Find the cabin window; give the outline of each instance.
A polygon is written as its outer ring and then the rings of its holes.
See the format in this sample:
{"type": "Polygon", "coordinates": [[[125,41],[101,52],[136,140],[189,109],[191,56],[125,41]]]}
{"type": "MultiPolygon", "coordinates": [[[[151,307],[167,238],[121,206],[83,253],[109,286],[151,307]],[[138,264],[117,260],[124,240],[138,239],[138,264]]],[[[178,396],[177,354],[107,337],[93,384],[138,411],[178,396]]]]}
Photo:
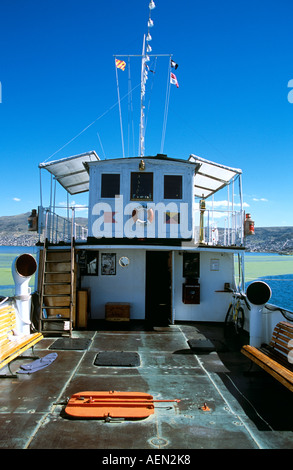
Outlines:
{"type": "Polygon", "coordinates": [[[182,175],[165,175],[164,178],[164,198],[167,199],[182,199],[182,175]]]}
{"type": "Polygon", "coordinates": [[[120,194],[120,175],[118,174],[102,174],[101,177],[101,197],[104,198],[115,198],[115,196],[120,194]]]}
{"type": "Polygon", "coordinates": [[[131,173],[131,200],[153,200],[153,173],[138,173],[134,172],[136,173],[131,173]]]}

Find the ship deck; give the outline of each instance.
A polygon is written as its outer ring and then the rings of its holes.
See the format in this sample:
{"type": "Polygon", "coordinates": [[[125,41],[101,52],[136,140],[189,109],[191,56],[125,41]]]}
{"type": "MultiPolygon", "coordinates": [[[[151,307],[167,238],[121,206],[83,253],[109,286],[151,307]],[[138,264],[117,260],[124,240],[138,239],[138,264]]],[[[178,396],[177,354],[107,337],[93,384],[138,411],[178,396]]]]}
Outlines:
{"type": "MultiPolygon", "coordinates": [[[[118,323],[93,325],[86,331],[73,331],[73,339],[89,340],[86,349],[51,349],[58,337],[46,337],[36,345],[36,352],[40,358],[54,351],[59,356],[51,365],[30,375],[20,373],[16,379],[0,379],[0,422],[1,430],[0,449],[102,449],[106,456],[110,450],[124,450],[123,456],[138,450],[171,452],[172,448],[182,450],[181,454],[187,455],[195,449],[293,449],[293,405],[291,392],[265,372],[255,366],[249,371],[250,364],[248,359],[240,353],[240,341],[245,342],[246,338],[236,340],[225,335],[222,324],[182,323],[163,327],[147,328],[144,324],[130,322],[119,327],[118,323]],[[145,392],[160,400],[179,399],[179,403],[155,403],[155,413],[145,419],[131,420],[79,419],[69,418],[64,412],[66,401],[73,393],[87,391],[122,391],[145,392]],[[122,367],[118,365],[100,366],[94,364],[97,354],[102,351],[133,352],[139,353],[140,365],[136,367],[122,367]],[[212,350],[206,351],[204,339],[212,342],[212,350]],[[190,349],[190,340],[196,341],[197,349],[190,349]]],[[[18,371],[21,364],[27,364],[30,360],[22,358],[13,362],[11,368],[13,372],[18,371]]]]}

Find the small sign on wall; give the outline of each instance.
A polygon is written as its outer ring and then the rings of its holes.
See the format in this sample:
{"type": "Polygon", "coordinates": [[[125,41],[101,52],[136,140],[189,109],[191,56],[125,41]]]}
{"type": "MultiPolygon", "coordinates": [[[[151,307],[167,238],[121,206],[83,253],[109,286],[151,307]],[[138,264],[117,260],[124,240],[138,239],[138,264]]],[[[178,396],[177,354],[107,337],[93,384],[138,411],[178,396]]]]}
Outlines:
{"type": "Polygon", "coordinates": [[[211,259],[210,262],[210,271],[219,271],[219,259],[211,259]]]}

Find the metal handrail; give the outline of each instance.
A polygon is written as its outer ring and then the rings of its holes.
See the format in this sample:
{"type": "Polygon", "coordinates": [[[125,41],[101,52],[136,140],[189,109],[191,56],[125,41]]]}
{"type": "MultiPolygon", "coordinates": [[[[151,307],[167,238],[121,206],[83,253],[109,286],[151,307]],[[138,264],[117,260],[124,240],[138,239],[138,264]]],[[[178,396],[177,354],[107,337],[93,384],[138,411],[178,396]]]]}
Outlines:
{"type": "Polygon", "coordinates": [[[73,236],[75,240],[87,240],[88,228],[75,222],[75,208],[71,206],[71,218],[63,217],[58,214],[53,210],[49,208],[40,208],[39,212],[41,213],[39,230],[40,236],[43,231],[44,233],[44,238],[48,240],[51,243],[66,242],[70,243],[73,236]],[[44,215],[45,213],[45,223],[43,223],[44,215]]]}
{"type": "Polygon", "coordinates": [[[195,225],[194,229],[199,228],[199,240],[203,237],[205,243],[214,245],[229,246],[242,246],[244,241],[244,210],[239,211],[226,209],[205,209],[203,218],[201,209],[195,209],[194,213],[199,218],[199,224],[195,225]],[[222,217],[219,223],[214,213],[220,213],[226,216],[222,217]]]}

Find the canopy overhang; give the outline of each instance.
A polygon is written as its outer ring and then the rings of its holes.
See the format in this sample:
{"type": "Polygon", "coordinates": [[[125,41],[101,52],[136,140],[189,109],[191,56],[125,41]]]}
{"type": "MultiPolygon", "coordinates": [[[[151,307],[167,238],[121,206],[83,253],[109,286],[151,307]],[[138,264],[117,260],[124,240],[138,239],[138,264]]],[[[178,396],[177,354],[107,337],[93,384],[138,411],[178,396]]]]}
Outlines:
{"type": "MultiPolygon", "coordinates": [[[[39,168],[44,169],[51,173],[60,184],[69,194],[73,195],[89,191],[89,180],[88,163],[100,161],[100,159],[94,150],[85,153],[50,162],[39,163],[39,168]]],[[[202,198],[206,198],[215,193],[228,184],[238,175],[242,174],[242,170],[233,168],[212,162],[195,155],[190,155],[188,162],[196,165],[194,182],[195,186],[194,191],[195,197],[202,198]]]]}
{"type": "Polygon", "coordinates": [[[100,160],[100,159],[94,150],[86,153],[64,158],[56,161],[48,162],[39,164],[39,168],[48,170],[66,191],[72,195],[73,195],[89,191],[89,175],[85,165],[87,163],[100,160]]]}
{"type": "Polygon", "coordinates": [[[199,167],[195,174],[195,187],[194,189],[195,193],[195,197],[202,198],[206,198],[210,196],[218,191],[228,184],[238,175],[242,174],[242,170],[233,168],[215,163],[202,158],[195,155],[190,155],[189,160],[191,162],[198,163],[199,167]]]}

